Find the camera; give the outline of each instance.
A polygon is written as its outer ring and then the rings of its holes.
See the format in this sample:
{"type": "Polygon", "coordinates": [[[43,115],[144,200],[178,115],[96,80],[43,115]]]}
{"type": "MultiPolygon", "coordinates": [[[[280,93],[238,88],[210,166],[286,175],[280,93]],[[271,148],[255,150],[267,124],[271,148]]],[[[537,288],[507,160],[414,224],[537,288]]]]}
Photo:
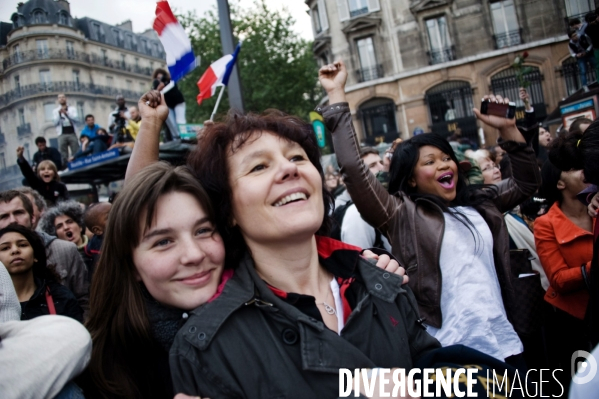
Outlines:
{"type": "Polygon", "coordinates": [[[516,105],[513,101],[508,104],[500,103],[483,100],[481,104],[481,113],[487,115],[492,115],[502,117],[509,119],[513,119],[515,116],[516,105]]]}

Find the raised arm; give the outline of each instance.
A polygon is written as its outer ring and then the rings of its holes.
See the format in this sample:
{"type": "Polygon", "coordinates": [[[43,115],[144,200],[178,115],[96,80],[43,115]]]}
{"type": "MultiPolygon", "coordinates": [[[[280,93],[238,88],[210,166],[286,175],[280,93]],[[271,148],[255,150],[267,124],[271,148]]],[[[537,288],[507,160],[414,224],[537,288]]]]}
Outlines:
{"type": "MultiPolygon", "coordinates": [[[[535,154],[531,146],[527,144],[525,139],[516,126],[515,118],[510,119],[502,117],[482,114],[479,110],[475,108],[474,113],[479,120],[489,126],[498,129],[500,137],[498,141],[500,146],[509,154],[512,170],[512,177],[503,180],[497,184],[498,194],[495,200],[495,204],[502,213],[513,208],[532,196],[537,190],[541,182],[540,173],[535,154]]],[[[484,97],[484,100],[508,104],[509,99],[498,96],[489,95],[484,97]]]]}
{"type": "Polygon", "coordinates": [[[24,151],[24,147],[20,146],[16,149],[17,157],[17,163],[23,175],[27,181],[30,187],[38,191],[40,186],[41,182],[42,181],[38,178],[28,162],[23,155],[24,151]]]}
{"type": "Polygon", "coordinates": [[[142,119],[137,137],[135,143],[127,168],[125,179],[125,183],[145,167],[158,161],[159,155],[160,131],[163,123],[166,119],[169,111],[164,100],[164,95],[156,91],[150,91],[142,96],[138,103],[138,108],[140,112],[142,119]]]}
{"type": "Polygon", "coordinates": [[[388,228],[387,223],[395,213],[400,202],[399,198],[391,196],[364,164],[360,157],[360,148],[353,125],[350,111],[345,96],[345,84],[347,77],[347,71],[343,62],[339,61],[334,64],[323,66],[319,72],[319,79],[329,98],[329,106],[316,109],[323,115],[327,128],[331,131],[337,160],[341,168],[348,191],[362,217],[370,224],[386,232],[388,228]]]}

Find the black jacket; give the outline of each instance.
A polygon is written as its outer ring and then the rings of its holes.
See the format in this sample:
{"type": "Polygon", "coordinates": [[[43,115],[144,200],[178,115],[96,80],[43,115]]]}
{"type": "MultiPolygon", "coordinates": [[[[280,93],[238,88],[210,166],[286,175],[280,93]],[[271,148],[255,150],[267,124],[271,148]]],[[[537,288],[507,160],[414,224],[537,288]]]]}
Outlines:
{"type": "Polygon", "coordinates": [[[43,182],[35,173],[27,161],[27,160],[18,157],[17,162],[23,175],[26,179],[30,186],[41,194],[47,202],[49,206],[54,206],[57,202],[69,199],[69,194],[66,185],[57,181],[52,181],[48,183],[43,182]]]}
{"type": "Polygon", "coordinates": [[[45,160],[53,161],[59,171],[62,169],[62,157],[59,151],[52,147],[46,147],[46,151],[42,152],[43,151],[37,151],[33,156],[33,164],[36,165],[45,160]]]}
{"type": "Polygon", "coordinates": [[[54,281],[46,281],[41,279],[35,278],[36,289],[29,301],[21,302],[21,320],[29,320],[36,317],[50,314],[46,298],[46,287],[49,287],[55,308],[56,314],[71,317],[83,323],[83,311],[74,295],[69,289],[54,281]]]}
{"type": "Polygon", "coordinates": [[[342,278],[355,278],[344,293],[352,310],[340,335],[330,330],[320,321],[301,311],[294,305],[276,295],[256,273],[251,258],[247,255],[217,298],[193,311],[187,323],[181,328],[170,351],[171,371],[175,392],[213,398],[338,398],[339,380],[339,368],[403,367],[410,370],[418,357],[441,345],[421,327],[416,301],[410,289],[401,285],[402,279],[379,268],[359,257],[358,252],[337,241],[318,238],[321,264],[336,276],[342,278]]]}

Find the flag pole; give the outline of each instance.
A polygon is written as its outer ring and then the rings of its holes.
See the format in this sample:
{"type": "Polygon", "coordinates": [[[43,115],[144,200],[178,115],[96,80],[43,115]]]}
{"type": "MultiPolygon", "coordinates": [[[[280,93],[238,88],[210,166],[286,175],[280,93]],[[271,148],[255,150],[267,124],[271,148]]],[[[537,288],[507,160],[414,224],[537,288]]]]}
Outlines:
{"type": "Polygon", "coordinates": [[[221,89],[216,103],[212,113],[211,116],[210,121],[213,121],[220,103],[224,90],[225,86],[224,85],[220,85],[221,89]]]}

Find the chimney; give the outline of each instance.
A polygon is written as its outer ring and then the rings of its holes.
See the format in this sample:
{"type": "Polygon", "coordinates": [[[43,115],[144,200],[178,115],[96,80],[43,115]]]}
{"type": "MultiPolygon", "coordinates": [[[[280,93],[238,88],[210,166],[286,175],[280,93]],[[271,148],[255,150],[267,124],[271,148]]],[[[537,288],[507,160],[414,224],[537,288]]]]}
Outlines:
{"type": "Polygon", "coordinates": [[[70,16],[70,5],[68,1],[66,0],[55,0],[58,5],[64,10],[68,12],[70,16]]]}

